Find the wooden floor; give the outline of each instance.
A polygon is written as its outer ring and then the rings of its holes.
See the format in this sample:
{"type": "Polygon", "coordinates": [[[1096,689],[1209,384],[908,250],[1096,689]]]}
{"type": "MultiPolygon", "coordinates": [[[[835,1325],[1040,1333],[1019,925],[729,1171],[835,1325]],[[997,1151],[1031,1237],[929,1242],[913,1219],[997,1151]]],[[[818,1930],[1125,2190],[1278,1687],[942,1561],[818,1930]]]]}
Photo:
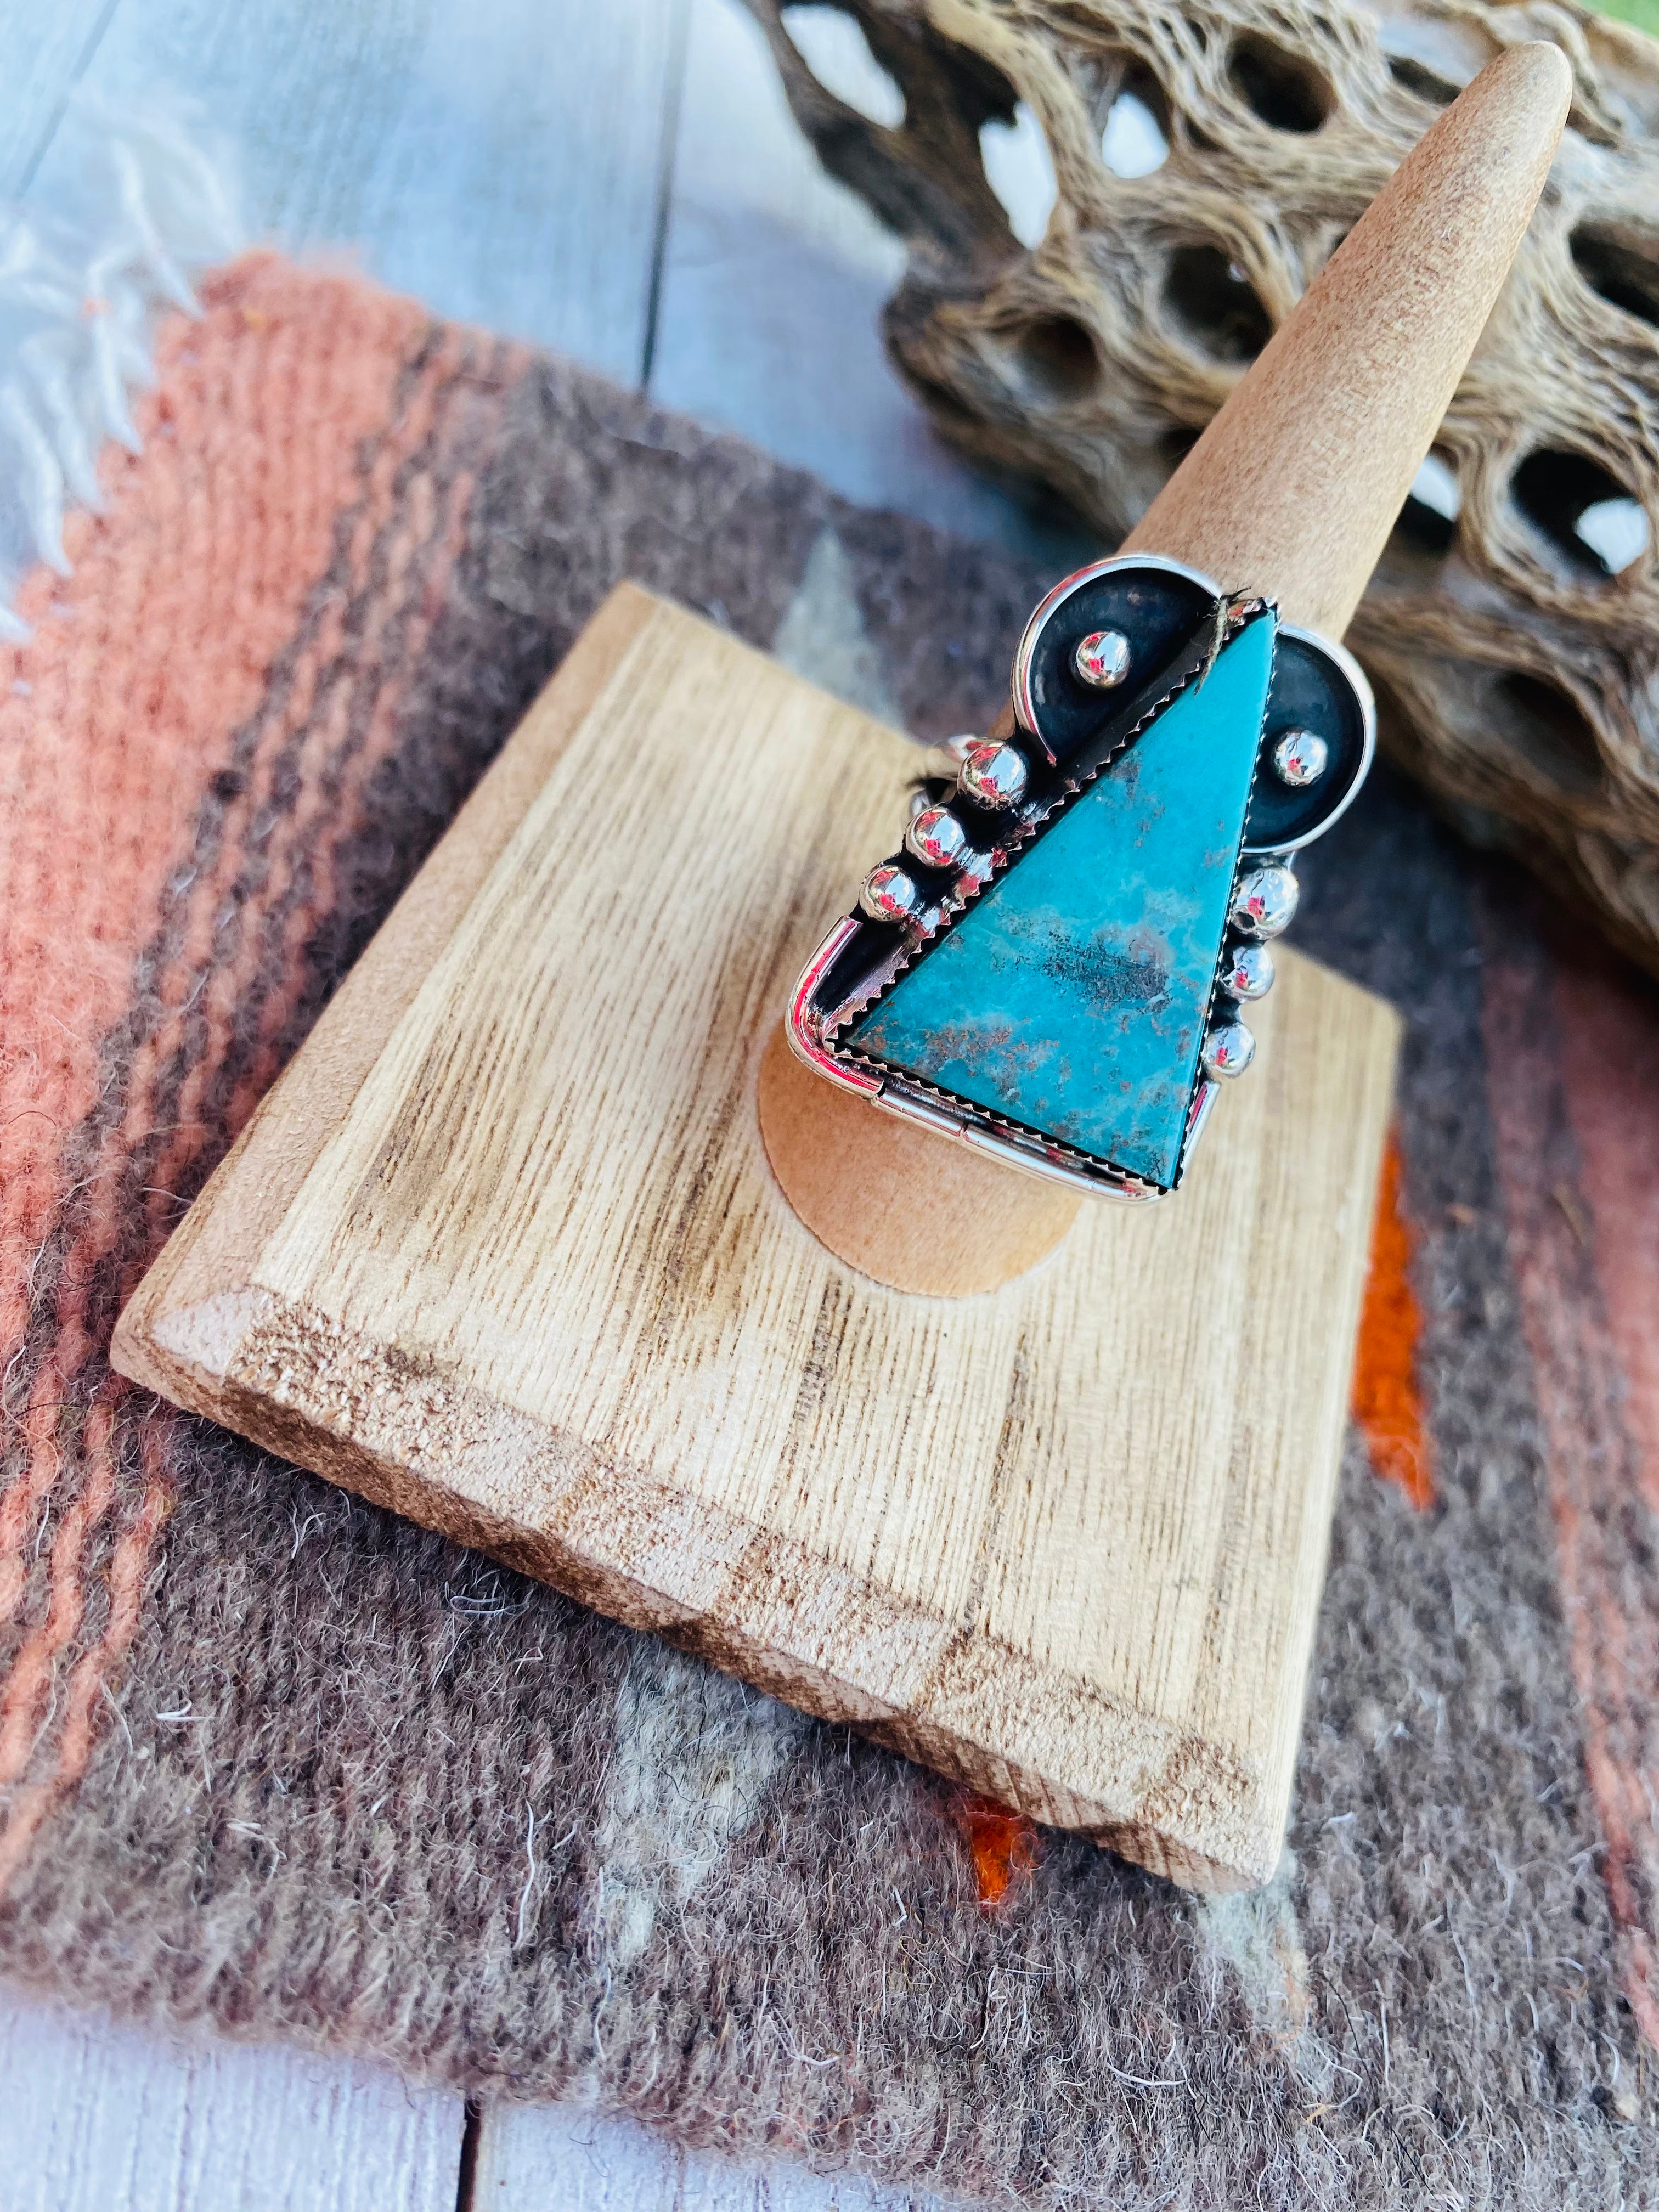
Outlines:
{"type": "MultiPolygon", "coordinates": [[[[73,157],[64,108],[75,89],[125,104],[167,86],[193,96],[238,152],[251,232],[301,249],[353,252],[370,273],[445,312],[569,352],[672,405],[738,430],[854,496],[1073,565],[1079,544],[983,483],[935,441],[880,352],[877,317],[901,270],[902,251],[849,194],[822,176],[789,116],[757,31],[737,0],[0,0],[0,198],[38,204],[62,192],[73,157]]],[[[411,2091],[381,2069],[238,2045],[183,2048],[0,1990],[0,2200],[8,2212],[446,2212],[463,2203],[510,2212],[902,2212],[900,2198],[776,2169],[763,2176],[681,2154],[635,2125],[561,2108],[520,2109],[471,2123],[456,2097],[411,2091]]],[[[807,8],[800,36],[836,88],[879,105],[887,88],[842,17],[807,8]]],[[[1051,190],[1041,148],[1012,132],[988,150],[1018,228],[1040,233],[1051,190]]]]}
{"type": "Polygon", "coordinates": [[[854,2183],[832,2183],[781,2167],[757,2172],[708,2154],[685,2154],[635,2123],[566,2106],[514,2107],[470,2118],[458,2096],[410,2089],[390,2071],[284,2051],[218,2043],[180,2045],[0,1990],[0,2203],[6,2212],[910,2212],[910,2202],[854,2183]]]}

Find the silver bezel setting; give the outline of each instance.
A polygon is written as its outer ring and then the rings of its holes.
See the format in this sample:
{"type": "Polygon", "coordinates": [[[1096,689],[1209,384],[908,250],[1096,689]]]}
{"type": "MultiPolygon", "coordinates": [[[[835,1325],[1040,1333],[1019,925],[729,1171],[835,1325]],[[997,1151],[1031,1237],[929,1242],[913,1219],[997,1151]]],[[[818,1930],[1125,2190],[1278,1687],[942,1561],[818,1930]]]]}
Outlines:
{"type": "Polygon", "coordinates": [[[1242,856],[1257,860],[1294,854],[1322,837],[1351,807],[1369,777],[1376,751],[1376,720],[1374,695],[1362,669],[1345,647],[1306,627],[1280,623],[1279,635],[1298,641],[1326,656],[1351,685],[1361,708],[1363,725],[1361,763],[1346,793],[1332,811],[1298,839],[1252,844],[1247,842],[1241,847],[1242,856]]]}
{"type": "Polygon", "coordinates": [[[1054,757],[1042,736],[1030,687],[1031,662],[1039,636],[1053,613],[1077,592],[1103,575],[1130,568],[1150,568],[1180,577],[1201,587],[1213,599],[1226,596],[1212,579],[1188,565],[1167,556],[1131,554],[1108,557],[1085,566],[1058,582],[1037,605],[1027,623],[1016,652],[1012,675],[1012,700],[1016,720],[1024,735],[1034,738],[1053,766],[1054,757]]]}

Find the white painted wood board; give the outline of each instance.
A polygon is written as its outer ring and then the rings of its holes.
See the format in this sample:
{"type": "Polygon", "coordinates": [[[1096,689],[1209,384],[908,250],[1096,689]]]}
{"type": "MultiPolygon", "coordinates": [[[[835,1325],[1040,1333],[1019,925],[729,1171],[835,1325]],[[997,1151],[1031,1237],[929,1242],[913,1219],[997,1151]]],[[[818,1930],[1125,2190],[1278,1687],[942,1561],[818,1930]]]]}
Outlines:
{"type": "Polygon", "coordinates": [[[983,480],[938,436],[882,349],[880,311],[903,273],[904,249],[851,191],[825,173],[793,118],[759,27],[738,0],[693,0],[650,390],[665,404],[736,429],[781,458],[815,472],[842,495],[1047,560],[1058,574],[1102,549],[1068,526],[1045,520],[983,480]]]}
{"type": "Polygon", "coordinates": [[[985,482],[937,435],[882,350],[879,312],[902,270],[903,251],[852,192],[824,174],[791,115],[759,31],[738,0],[346,0],[324,9],[287,0],[62,0],[51,9],[9,0],[0,5],[0,65],[17,90],[0,118],[0,191],[18,191],[39,155],[32,197],[48,199],[63,184],[69,149],[51,130],[81,68],[89,94],[134,104],[157,85],[191,96],[239,156],[251,234],[299,249],[352,254],[370,274],[447,313],[564,351],[678,408],[735,430],[858,501],[887,507],[1046,561],[1059,573],[1098,549],[1075,530],[985,482]]]}
{"type": "Polygon", "coordinates": [[[857,2179],[819,2178],[784,2165],[750,2167],[714,2153],[687,2151],[632,2120],[562,2106],[501,2106],[482,2115],[470,2212],[927,2212],[932,2201],[882,2191],[857,2179]]]}
{"type": "MultiPolygon", "coordinates": [[[[291,248],[355,249],[368,272],[445,313],[570,352],[632,385],[641,374],[663,177],[664,133],[680,70],[684,0],[491,0],[485,9],[465,0],[119,0],[84,74],[88,92],[132,103],[157,84],[191,95],[239,151],[251,228],[291,248]]],[[[37,185],[49,191],[63,141],[46,153],[37,185]]]]}
{"type": "Polygon", "coordinates": [[[112,0],[9,0],[0,14],[0,202],[22,194],[38,159],[51,137],[76,75],[95,45],[112,0]]]}
{"type": "Polygon", "coordinates": [[[846,2179],[822,2179],[787,2166],[751,2168],[710,2153],[690,2153],[632,2119],[566,2106],[491,2106],[479,2117],[470,2197],[461,2205],[464,2105],[453,2094],[410,2089],[390,2069],[270,2046],[171,2039],[0,1986],[0,2204],[6,2212],[928,2212],[924,2201],[846,2179]]]}
{"type": "Polygon", "coordinates": [[[455,2094],[410,2089],[388,2069],[315,2057],[295,2051],[218,2042],[187,2045],[0,1990],[0,2204],[10,2212],[454,2212],[465,2110],[455,2094]]]}

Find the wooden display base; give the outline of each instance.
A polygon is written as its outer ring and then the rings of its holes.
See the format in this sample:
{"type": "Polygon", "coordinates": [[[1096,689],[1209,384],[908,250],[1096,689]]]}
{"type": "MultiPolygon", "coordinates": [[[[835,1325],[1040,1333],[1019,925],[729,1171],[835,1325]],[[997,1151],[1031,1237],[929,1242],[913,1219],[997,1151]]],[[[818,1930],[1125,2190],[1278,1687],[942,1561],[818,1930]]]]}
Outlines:
{"type": "Polygon", "coordinates": [[[1398,1025],[1379,1001],[1291,952],[1258,1014],[1259,1065],[1221,1100],[1183,1194],[1143,1213],[1090,1203],[1053,1255],[1000,1289],[957,1299],[896,1293],[832,1257],[791,1211],[769,1169],[756,1118],[757,1076],[799,965],[894,827],[915,757],[907,743],[684,613],[624,586],[589,628],[164,1251],[116,1332],[120,1371],[329,1477],[1048,1820],[1083,1831],[1185,1883],[1232,1887],[1265,1880],[1279,1850],[1331,1509],[1398,1025]]]}

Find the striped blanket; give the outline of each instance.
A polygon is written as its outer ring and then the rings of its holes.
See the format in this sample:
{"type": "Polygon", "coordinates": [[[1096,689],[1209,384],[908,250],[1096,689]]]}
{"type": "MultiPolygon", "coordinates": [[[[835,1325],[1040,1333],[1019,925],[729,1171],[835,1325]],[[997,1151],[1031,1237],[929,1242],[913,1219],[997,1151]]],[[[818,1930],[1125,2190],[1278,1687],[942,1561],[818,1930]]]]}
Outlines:
{"type": "Polygon", "coordinates": [[[1006,1814],[125,1388],[105,1358],[118,1309],[345,969],[607,588],[633,574],[926,737],[986,723],[1041,578],[1008,558],[840,501],[808,479],[556,362],[452,325],[354,280],[258,255],[223,270],[162,331],[138,449],[102,456],[103,510],[70,517],[68,575],[37,569],[19,598],[29,635],[0,652],[0,1320],[5,1431],[0,1512],[0,1972],[84,2002],[375,2055],[478,2095],[575,2097],[628,2108],[696,2142],[774,2149],[991,2204],[1194,2207],[1636,2203],[1659,2189],[1655,1680],[1659,1624],[1659,998],[1505,869],[1460,849],[1389,771],[1309,864],[1298,943],[1397,1001],[1410,1020],[1398,1131],[1382,1189],[1350,1447],[1302,1746],[1291,1849],[1267,1890],[1209,1901],[1006,1814]]]}

